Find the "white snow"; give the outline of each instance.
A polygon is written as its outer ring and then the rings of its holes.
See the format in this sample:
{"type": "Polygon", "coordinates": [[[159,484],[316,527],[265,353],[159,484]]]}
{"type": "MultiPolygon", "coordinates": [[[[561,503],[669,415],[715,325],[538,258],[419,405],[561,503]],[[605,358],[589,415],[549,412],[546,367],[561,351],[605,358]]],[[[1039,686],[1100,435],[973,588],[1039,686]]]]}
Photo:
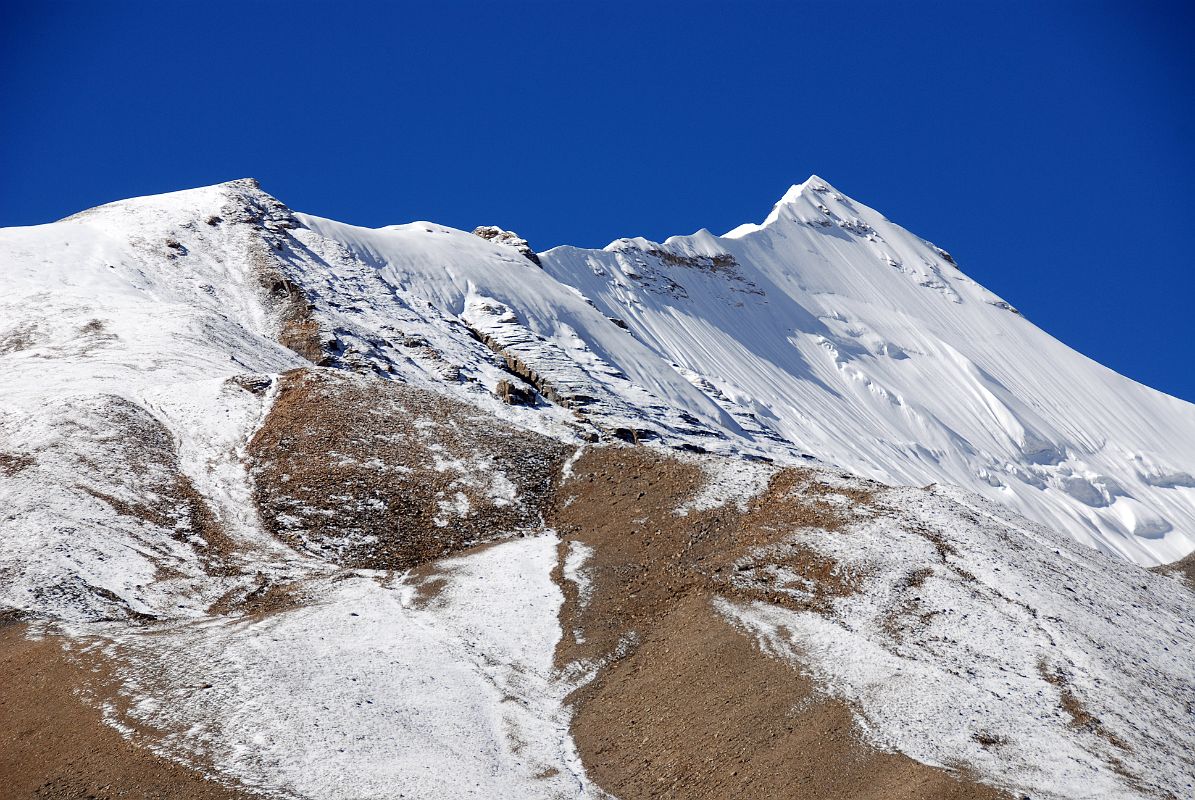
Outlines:
{"type": "Polygon", "coordinates": [[[567,554],[562,565],[562,576],[575,585],[577,592],[579,605],[583,607],[588,603],[592,595],[592,580],[585,568],[585,564],[594,554],[593,548],[578,540],[568,542],[567,554]]]}
{"type": "Polygon", "coordinates": [[[561,468],[560,479],[562,482],[567,481],[573,476],[573,469],[584,452],[585,448],[582,444],[575,450],[564,463],[561,468]]]}
{"type": "Polygon", "coordinates": [[[299,554],[263,531],[253,498],[253,487],[247,471],[247,445],[269,410],[277,390],[276,384],[257,395],[229,380],[210,379],[191,383],[169,384],[142,390],[141,404],[166,425],[175,436],[180,469],[205,499],[223,533],[235,542],[237,553],[257,571],[277,576],[327,570],[327,565],[299,554]]]}
{"type": "Polygon", "coordinates": [[[721,507],[733,500],[739,510],[745,512],[748,506],[748,501],[765,491],[776,471],[775,467],[763,463],[727,458],[704,458],[697,461],[705,475],[705,482],[697,494],[676,509],[676,513],[683,516],[693,511],[699,512],[721,507]]]}
{"type": "Polygon", "coordinates": [[[153,421],[147,412],[128,402],[108,395],[54,399],[35,409],[0,412],[0,450],[21,453],[32,461],[30,466],[6,477],[0,470],[0,602],[7,606],[68,619],[93,619],[124,615],[123,606],[135,613],[196,616],[225,589],[220,582],[205,576],[198,539],[179,537],[174,526],[165,527],[115,509],[102,495],[134,505],[171,481],[172,476],[154,450],[144,472],[132,471],[130,462],[148,448],[137,441],[136,432],[153,421]],[[168,570],[170,577],[159,579],[168,570]]]}
{"type": "Polygon", "coordinates": [[[391,581],[383,574],[356,573],[310,588],[316,595],[312,605],[260,619],[218,620],[141,632],[116,631],[103,648],[123,663],[124,692],[134,700],[122,724],[165,732],[156,748],[169,757],[212,763],[218,774],[267,791],[296,796],[351,800],[404,796],[410,798],[580,798],[604,796],[587,782],[568,733],[569,717],[562,700],[572,687],[554,674],[553,655],[560,633],[556,617],[563,598],[551,579],[558,539],[548,534],[508,542],[439,563],[448,583],[432,600],[417,601],[416,588],[401,577],[391,581]]]}
{"type": "MultiPolygon", "coordinates": [[[[964,275],[941,251],[814,177],[788,191],[762,225],[743,225],[721,238],[702,232],[657,243],[623,239],[600,251],[560,247],[540,255],[546,272],[583,292],[604,314],[624,320],[636,341],[658,355],[661,372],[673,367],[727,411],[754,440],[783,459],[784,448],[763,438],[770,433],[793,448],[883,482],[914,485],[938,482],[963,486],[1103,551],[1147,565],[1178,559],[1195,548],[1195,406],[1132,382],[1074,352],[1008,308],[1006,303],[964,275]],[[709,260],[720,255],[738,265],[717,267],[709,260]],[[1097,488],[1101,484],[1120,487],[1114,495],[1097,488]],[[1097,487],[1094,493],[1072,475],[1097,487]]],[[[674,401],[713,424],[704,408],[677,394],[674,401]]],[[[1032,265],[1033,252],[1007,254],[1032,265]]]]}

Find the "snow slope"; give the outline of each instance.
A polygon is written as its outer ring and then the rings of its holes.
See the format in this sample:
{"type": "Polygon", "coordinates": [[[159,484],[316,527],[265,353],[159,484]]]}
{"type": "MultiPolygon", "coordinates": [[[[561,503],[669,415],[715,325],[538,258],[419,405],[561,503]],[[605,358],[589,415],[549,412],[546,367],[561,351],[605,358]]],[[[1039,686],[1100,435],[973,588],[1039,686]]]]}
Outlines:
{"type": "Polygon", "coordinates": [[[705,231],[656,244],[642,239],[620,240],[599,251],[560,247],[540,255],[546,272],[581,291],[605,313],[623,319],[637,339],[738,418],[749,415],[763,427],[804,451],[863,475],[895,484],[948,483],[965,487],[1099,549],[1144,564],[1173,561],[1195,548],[1195,407],[1126,379],[1068,348],[1016,313],[1011,306],[964,275],[948,254],[847,197],[816,176],[789,190],[761,225],[743,225],[718,238],[705,231]]]}
{"type": "Polygon", "coordinates": [[[109,707],[110,722],[122,729],[167,731],[153,746],[158,752],[273,796],[359,800],[402,796],[414,798],[595,798],[605,796],[589,784],[572,745],[563,698],[573,687],[554,672],[552,658],[561,631],[555,617],[563,598],[549,576],[555,561],[557,540],[549,534],[504,543],[471,555],[441,562],[448,583],[435,597],[419,600],[417,589],[406,577],[367,572],[342,575],[336,583],[318,584],[308,605],[261,619],[186,622],[151,630],[79,628],[81,635],[105,635],[100,647],[121,669],[126,708],[109,707]]]}
{"type": "Polygon", "coordinates": [[[930,765],[964,764],[991,783],[1034,798],[1190,797],[1195,741],[1190,704],[1195,681],[1189,655],[1195,645],[1195,622],[1188,594],[1173,582],[1107,557],[1015,516],[996,504],[956,488],[927,491],[905,487],[881,491],[879,504],[901,511],[855,522],[846,533],[806,529],[798,541],[835,561],[840,574],[866,575],[861,591],[834,600],[831,614],[789,610],[777,605],[716,600],[720,612],[758,637],[764,650],[799,663],[830,693],[858,707],[865,736],[883,750],[896,750],[930,765]]]}
{"type": "Polygon", "coordinates": [[[309,363],[278,343],[279,318],[264,301],[255,264],[266,250],[256,227],[281,206],[247,182],[109,204],[53,224],[0,231],[0,352],[5,378],[0,388],[0,450],[10,467],[0,470],[0,496],[8,510],[0,524],[0,597],[7,606],[69,619],[120,617],[127,613],[190,617],[256,573],[288,572],[297,557],[261,532],[250,506],[236,453],[256,428],[269,400],[227,379],[257,373],[275,373],[309,363]],[[236,564],[226,563],[204,528],[207,519],[233,540],[236,564]]]}

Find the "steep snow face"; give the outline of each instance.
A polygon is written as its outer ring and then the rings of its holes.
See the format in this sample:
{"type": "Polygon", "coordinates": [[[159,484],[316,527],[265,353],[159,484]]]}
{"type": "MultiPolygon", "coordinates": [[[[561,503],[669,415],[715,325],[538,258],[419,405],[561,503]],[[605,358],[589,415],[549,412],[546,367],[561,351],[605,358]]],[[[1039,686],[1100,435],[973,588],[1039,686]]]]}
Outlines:
{"type": "MultiPolygon", "coordinates": [[[[315,298],[318,314],[335,305],[338,333],[356,330],[355,338],[372,343],[382,337],[394,338],[396,326],[419,333],[453,368],[447,382],[491,389],[507,373],[494,367],[494,354],[475,340],[480,337],[542,378],[548,395],[608,429],[649,430],[654,438],[694,436],[726,439],[723,429],[735,422],[712,400],[606,316],[574,288],[562,284],[509,246],[431,223],[419,222],[371,230],[299,213],[303,228],[292,232],[299,245],[313,256],[296,278],[303,286],[326,284],[328,302],[315,298]],[[357,291],[356,284],[369,286],[369,292],[357,291]],[[346,300],[354,304],[346,316],[346,300]]],[[[387,371],[395,359],[384,355],[387,371]]]]}
{"type": "Polygon", "coordinates": [[[540,255],[545,271],[582,292],[606,314],[623,320],[634,337],[716,401],[736,420],[751,420],[750,436],[761,441],[765,432],[832,463],[886,482],[905,484],[946,483],[963,486],[1103,551],[1147,565],[1178,559],[1195,546],[1195,406],[1130,381],[1062,345],[960,271],[948,254],[842,194],[819,177],[792,188],[761,225],[743,225],[720,238],[705,231],[657,244],[640,239],[619,240],[600,251],[561,247],[540,255]]]}

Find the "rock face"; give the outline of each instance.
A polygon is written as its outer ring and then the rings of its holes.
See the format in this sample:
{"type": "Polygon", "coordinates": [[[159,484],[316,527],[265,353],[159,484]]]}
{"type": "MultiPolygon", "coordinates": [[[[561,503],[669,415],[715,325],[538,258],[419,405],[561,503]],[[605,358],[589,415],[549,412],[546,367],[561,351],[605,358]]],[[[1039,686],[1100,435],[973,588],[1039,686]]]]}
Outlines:
{"type": "Polygon", "coordinates": [[[495,393],[506,403],[512,405],[533,405],[535,401],[535,392],[528,386],[503,379],[498,382],[495,393]]]}
{"type": "Polygon", "coordinates": [[[959,274],[952,258],[813,178],[787,195],[762,225],[653,243],[624,239],[599,252],[558,247],[535,260],[523,240],[496,228],[470,234],[423,222],[371,231],[293,212],[248,181],[103,206],[46,227],[0,231],[0,508],[0,655],[11,672],[0,723],[25,735],[0,743],[0,763],[21,763],[12,785],[51,795],[345,798],[393,796],[519,798],[929,797],[1160,798],[1191,795],[1195,629],[1188,558],[1168,569],[1141,569],[1182,550],[1191,529],[1192,409],[1089,366],[959,274]],[[1111,420],[1129,409],[1149,426],[1111,420]],[[1066,423],[1050,392],[1068,399],[1066,423]]]}
{"type": "Polygon", "coordinates": [[[391,570],[408,569],[488,541],[540,529],[539,507],[567,447],[553,439],[514,429],[468,405],[432,393],[389,382],[335,372],[298,370],[281,375],[272,409],[248,446],[257,503],[268,531],[291,546],[341,566],[391,570]]]}
{"type": "Polygon", "coordinates": [[[539,257],[535,251],[531,248],[526,240],[520,237],[515,232],[504,230],[496,226],[479,226],[473,230],[473,234],[487,240],[513,248],[537,266],[542,266],[539,257]]]}

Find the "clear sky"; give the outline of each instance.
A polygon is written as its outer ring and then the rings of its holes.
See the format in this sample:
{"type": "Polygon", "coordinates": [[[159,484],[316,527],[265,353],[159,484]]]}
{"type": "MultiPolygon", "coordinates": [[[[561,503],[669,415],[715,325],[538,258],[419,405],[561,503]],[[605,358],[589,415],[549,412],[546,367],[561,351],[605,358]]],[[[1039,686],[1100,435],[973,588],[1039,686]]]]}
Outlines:
{"type": "Polygon", "coordinates": [[[1132,378],[1195,401],[1195,143],[1195,5],[1148,2],[726,2],[386,3],[161,0],[153,3],[0,0],[0,225],[35,224],[107,201],[251,176],[293,208],[371,227],[425,218],[462,228],[491,223],[515,229],[539,249],[563,243],[597,247],[621,236],[665,237],[706,227],[718,234],[744,221],[760,221],[788,186],[814,174],[955,254],[962,268],[1063,341],[1132,378]]]}

